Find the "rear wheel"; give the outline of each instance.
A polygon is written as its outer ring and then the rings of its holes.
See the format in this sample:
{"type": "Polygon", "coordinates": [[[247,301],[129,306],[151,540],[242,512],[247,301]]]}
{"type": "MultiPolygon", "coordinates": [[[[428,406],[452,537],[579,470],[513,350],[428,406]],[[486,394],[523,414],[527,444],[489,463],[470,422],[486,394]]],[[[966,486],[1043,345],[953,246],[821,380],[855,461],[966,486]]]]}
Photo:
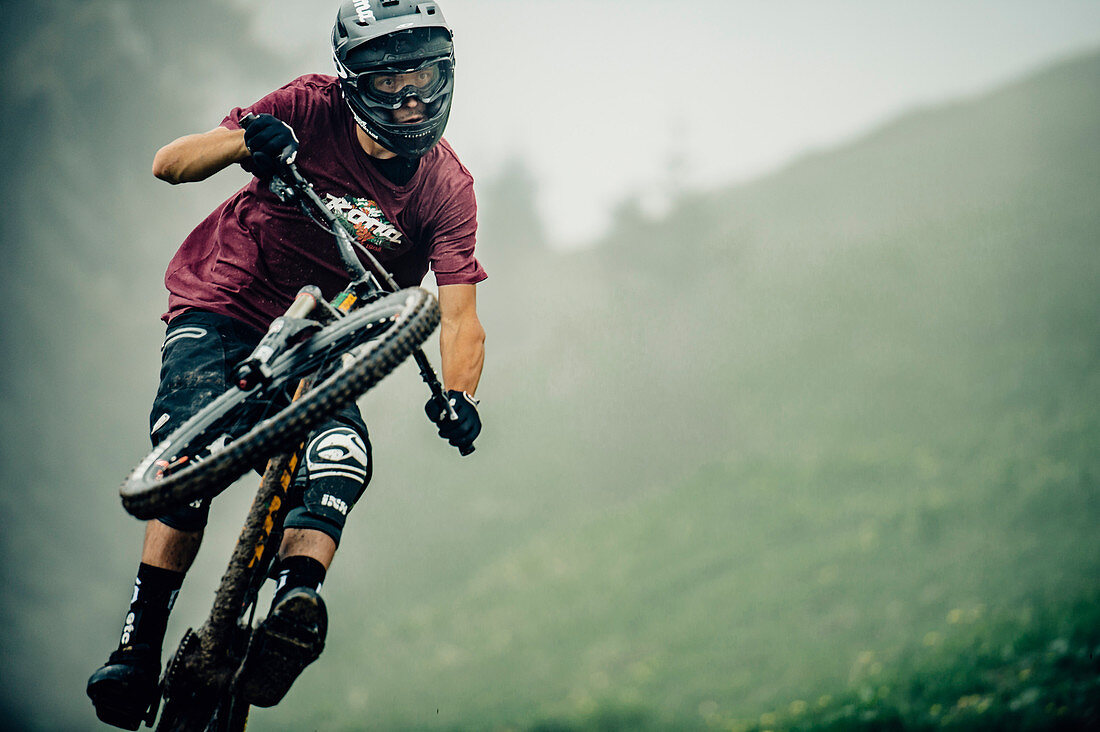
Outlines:
{"type": "Polygon", "coordinates": [[[417,349],[440,321],[436,298],[421,288],[409,288],[382,298],[331,323],[272,362],[272,377],[268,383],[246,392],[235,387],[224,393],[165,439],[134,469],[119,491],[126,511],[143,520],[164,515],[196,499],[217,494],[250,468],[296,443],[313,427],[376,384],[417,349]],[[320,369],[324,378],[292,403],[288,398],[301,378],[320,369]]]}

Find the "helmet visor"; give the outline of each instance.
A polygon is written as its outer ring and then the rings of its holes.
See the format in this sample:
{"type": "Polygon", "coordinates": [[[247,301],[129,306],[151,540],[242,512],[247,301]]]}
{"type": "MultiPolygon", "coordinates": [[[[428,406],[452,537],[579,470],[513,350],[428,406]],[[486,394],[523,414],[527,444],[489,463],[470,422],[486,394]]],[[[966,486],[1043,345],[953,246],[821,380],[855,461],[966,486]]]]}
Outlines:
{"type": "Polygon", "coordinates": [[[373,106],[382,106],[396,109],[409,97],[415,96],[427,103],[432,102],[439,93],[447,87],[451,72],[451,65],[449,59],[434,59],[425,62],[419,66],[411,69],[386,68],[373,70],[355,75],[354,84],[361,97],[373,106]]]}

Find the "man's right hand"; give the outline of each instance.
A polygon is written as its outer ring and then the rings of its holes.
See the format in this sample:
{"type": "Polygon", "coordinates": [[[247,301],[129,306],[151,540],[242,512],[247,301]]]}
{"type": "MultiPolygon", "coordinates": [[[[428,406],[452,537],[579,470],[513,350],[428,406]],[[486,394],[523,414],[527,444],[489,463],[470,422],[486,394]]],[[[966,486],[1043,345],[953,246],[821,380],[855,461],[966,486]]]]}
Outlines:
{"type": "Polygon", "coordinates": [[[453,446],[461,448],[471,446],[483,427],[476,407],[480,402],[464,391],[449,390],[446,395],[456,418],[451,419],[446,409],[432,396],[425,405],[425,411],[430,420],[437,425],[440,437],[447,440],[453,446]]]}
{"type": "Polygon", "coordinates": [[[269,114],[259,114],[249,123],[244,133],[244,142],[251,155],[251,172],[260,177],[270,177],[284,171],[286,166],[294,162],[298,150],[299,144],[292,128],[284,122],[269,114]]]}

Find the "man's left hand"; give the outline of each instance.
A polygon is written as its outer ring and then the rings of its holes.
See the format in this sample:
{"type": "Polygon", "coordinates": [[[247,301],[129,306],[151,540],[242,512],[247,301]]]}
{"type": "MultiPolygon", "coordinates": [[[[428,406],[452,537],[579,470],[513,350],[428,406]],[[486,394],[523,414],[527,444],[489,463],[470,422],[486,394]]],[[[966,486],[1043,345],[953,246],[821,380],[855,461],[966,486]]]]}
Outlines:
{"type": "Polygon", "coordinates": [[[478,400],[464,391],[449,390],[446,396],[458,419],[450,419],[447,410],[443,409],[434,397],[428,400],[425,406],[426,415],[438,426],[439,435],[455,447],[471,445],[481,431],[481,421],[477,410],[478,400]]]}

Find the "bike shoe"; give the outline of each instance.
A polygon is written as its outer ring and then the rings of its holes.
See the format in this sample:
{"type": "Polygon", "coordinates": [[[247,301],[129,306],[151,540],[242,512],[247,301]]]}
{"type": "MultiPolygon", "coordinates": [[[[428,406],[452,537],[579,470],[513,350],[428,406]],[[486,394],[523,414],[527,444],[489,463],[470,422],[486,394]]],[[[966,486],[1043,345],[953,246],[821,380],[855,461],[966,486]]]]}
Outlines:
{"type": "Polygon", "coordinates": [[[327,629],[327,614],[323,600],[316,591],[308,587],[299,587],[289,591],[274,607],[255,632],[240,674],[239,690],[244,699],[257,707],[272,707],[282,699],[301,672],[322,653],[327,629]]]}
{"type": "Polygon", "coordinates": [[[103,722],[123,729],[138,730],[156,696],[160,667],[159,652],[144,643],[113,651],[106,663],[92,674],[87,685],[87,693],[93,703],[98,718],[103,722]]]}

